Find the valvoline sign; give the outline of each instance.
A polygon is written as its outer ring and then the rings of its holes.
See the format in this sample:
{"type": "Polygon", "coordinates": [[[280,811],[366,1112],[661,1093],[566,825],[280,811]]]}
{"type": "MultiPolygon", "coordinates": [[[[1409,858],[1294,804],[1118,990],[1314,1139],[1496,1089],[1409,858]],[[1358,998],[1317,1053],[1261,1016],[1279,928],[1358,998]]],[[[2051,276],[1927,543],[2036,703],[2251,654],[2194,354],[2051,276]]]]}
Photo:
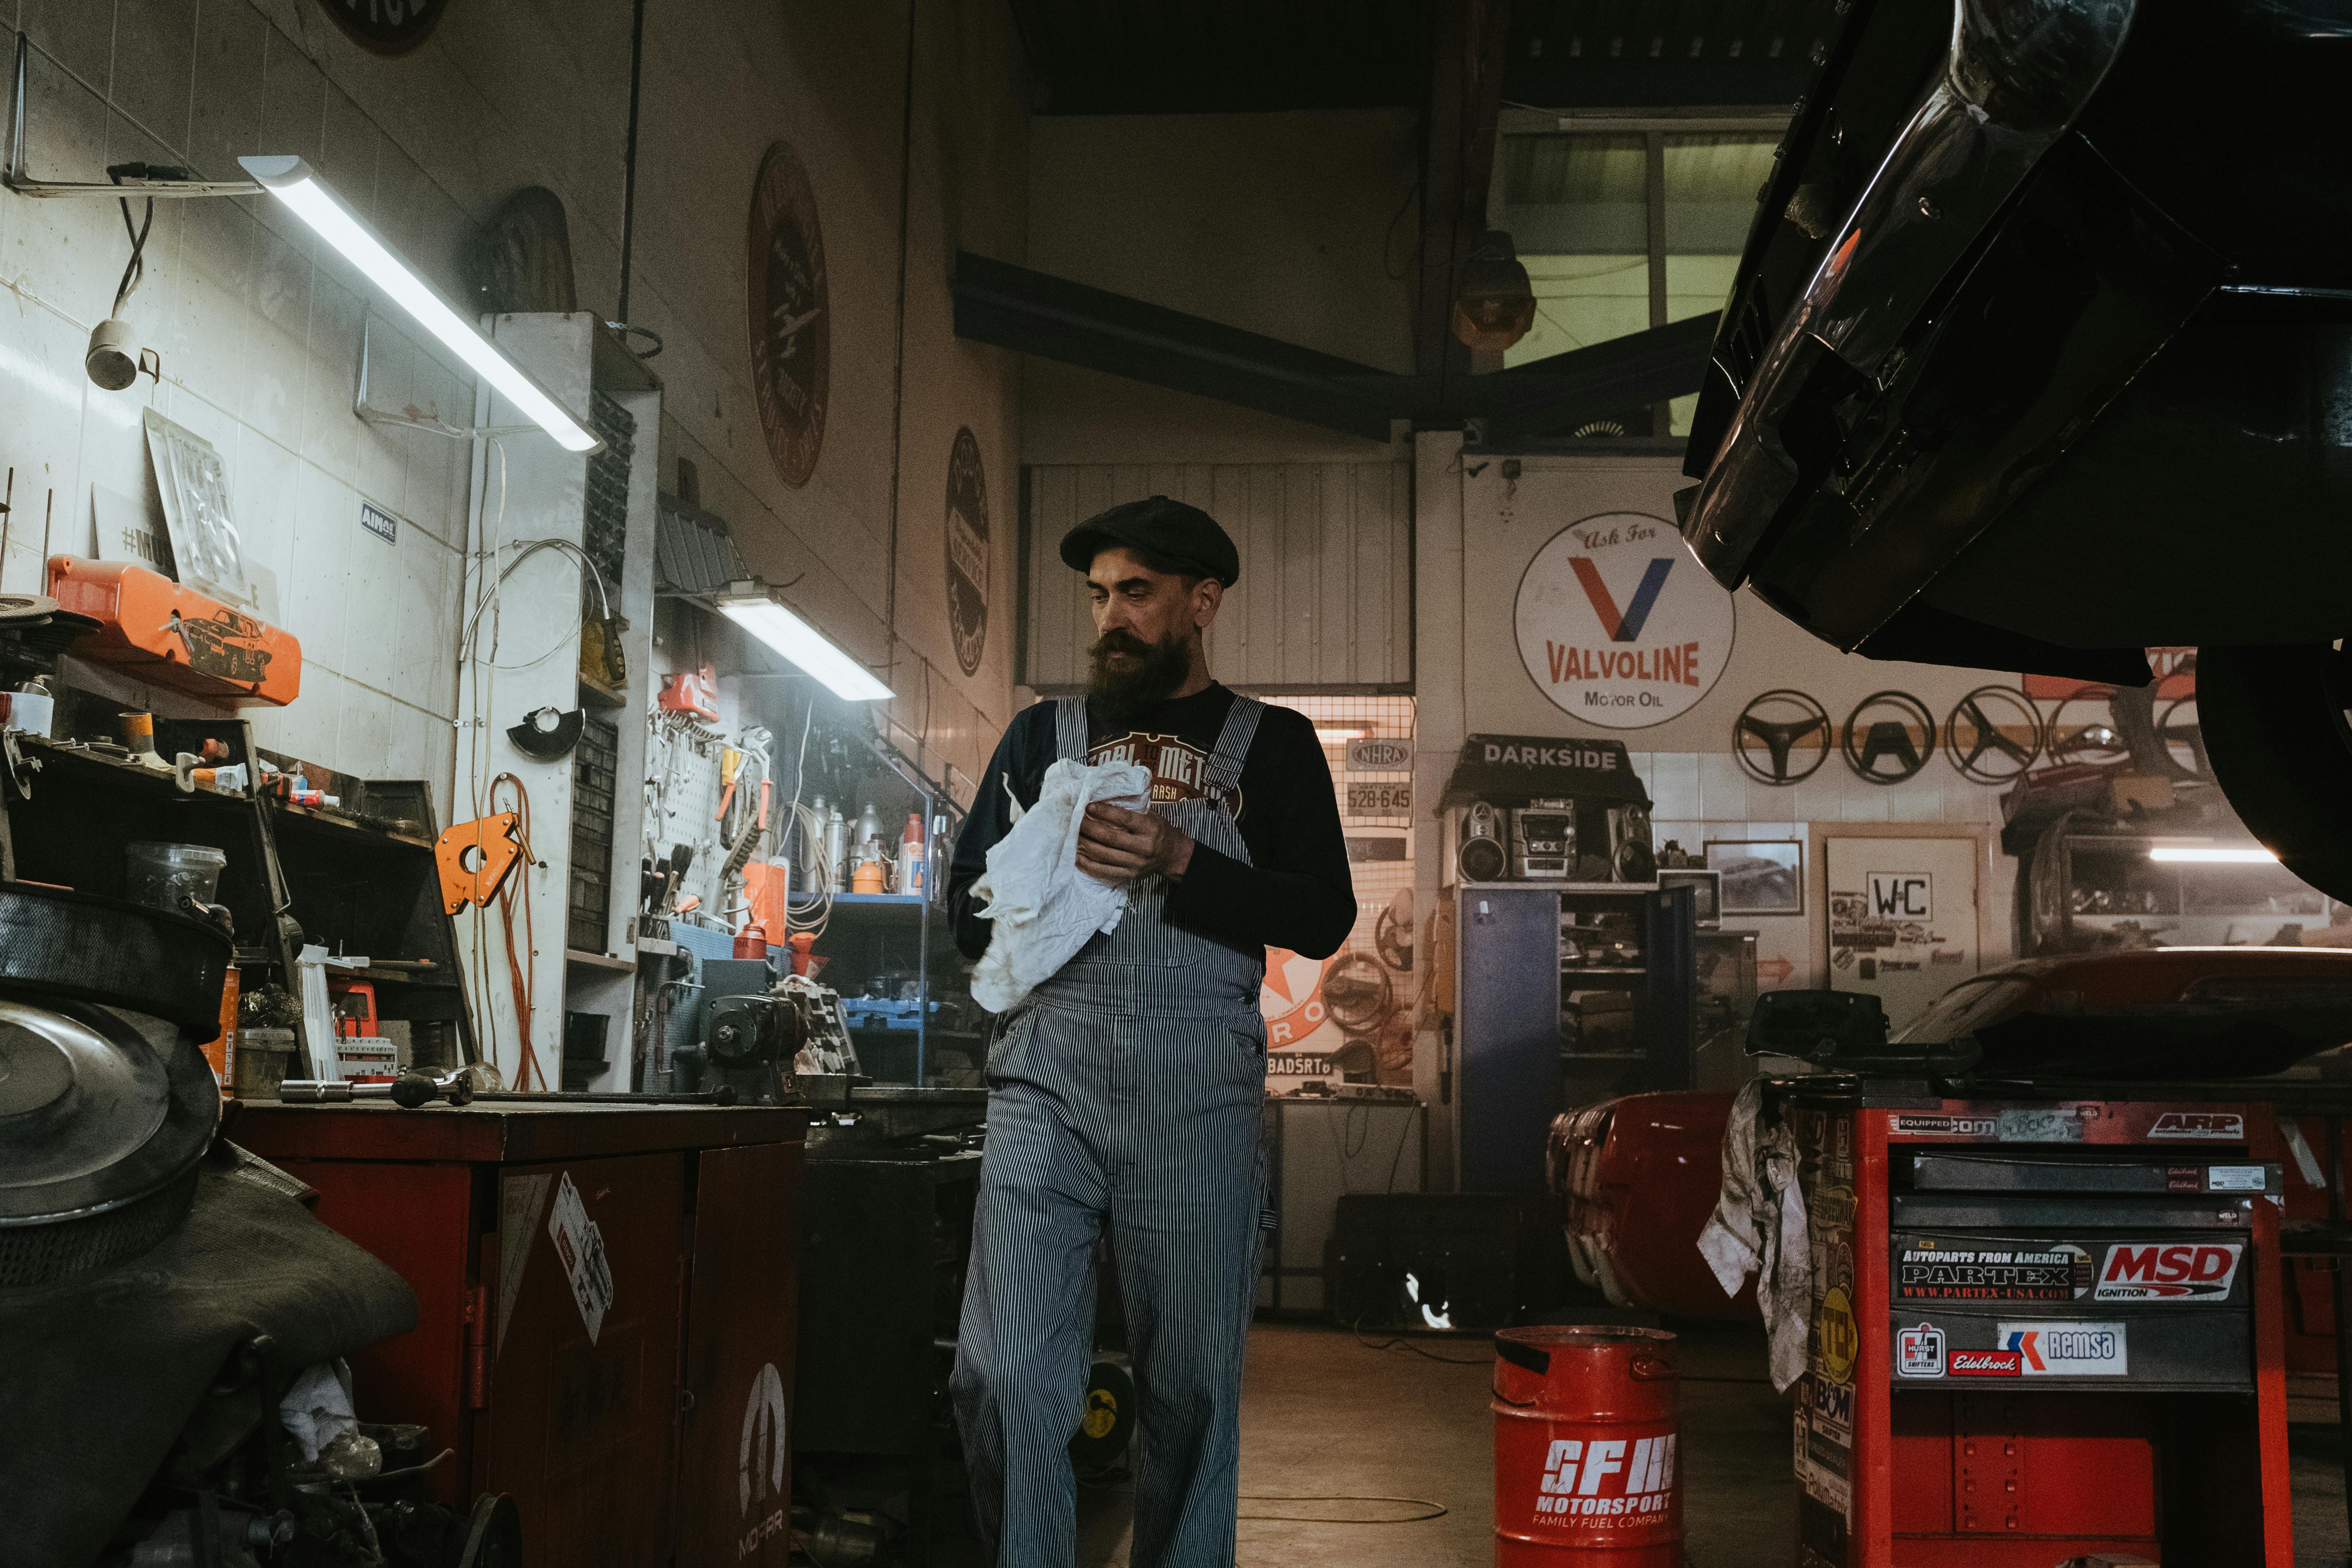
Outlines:
{"type": "Polygon", "coordinates": [[[2116,1243],[2108,1250],[2093,1299],[2099,1300],[2158,1301],[2222,1300],[2229,1296],[2242,1251],[2242,1243],[2116,1243]]]}
{"type": "Polygon", "coordinates": [[[1704,698],[1727,666],[1734,636],[1733,599],[1689,554],[1675,524],[1649,514],[1609,512],[1562,528],[1535,554],[1522,576],[1515,605],[1516,636],[1525,668],[1549,701],[1578,719],[1610,728],[1645,728],[1684,713],[1704,698]]]}

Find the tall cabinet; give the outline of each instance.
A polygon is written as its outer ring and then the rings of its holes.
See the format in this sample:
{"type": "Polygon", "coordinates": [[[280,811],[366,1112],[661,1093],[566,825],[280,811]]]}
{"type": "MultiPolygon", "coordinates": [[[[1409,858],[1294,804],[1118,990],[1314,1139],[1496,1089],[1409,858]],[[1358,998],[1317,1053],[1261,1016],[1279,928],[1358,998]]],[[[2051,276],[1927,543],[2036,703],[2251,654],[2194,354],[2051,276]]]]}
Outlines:
{"type": "Polygon", "coordinates": [[[1697,1012],[1695,918],[1689,889],[1632,883],[1495,882],[1461,884],[1453,890],[1456,960],[1457,1166],[1461,1191],[1540,1194],[1545,1188],[1544,1146],[1552,1118],[1562,1110],[1622,1091],[1689,1087],[1693,1079],[1697,1012]]]}

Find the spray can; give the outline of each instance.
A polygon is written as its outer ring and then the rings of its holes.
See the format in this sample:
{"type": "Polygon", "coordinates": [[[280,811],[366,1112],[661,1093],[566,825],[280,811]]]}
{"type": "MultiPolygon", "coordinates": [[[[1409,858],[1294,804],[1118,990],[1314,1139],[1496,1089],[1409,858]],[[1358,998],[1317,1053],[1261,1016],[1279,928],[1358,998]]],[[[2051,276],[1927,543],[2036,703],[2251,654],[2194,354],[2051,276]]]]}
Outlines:
{"type": "Polygon", "coordinates": [[[901,895],[919,894],[925,891],[927,868],[924,829],[921,814],[909,813],[900,843],[898,854],[898,890],[901,895]]]}
{"type": "Polygon", "coordinates": [[[848,862],[848,826],[838,806],[829,807],[824,824],[824,839],[827,874],[832,890],[835,892],[848,891],[851,870],[848,862]]]}

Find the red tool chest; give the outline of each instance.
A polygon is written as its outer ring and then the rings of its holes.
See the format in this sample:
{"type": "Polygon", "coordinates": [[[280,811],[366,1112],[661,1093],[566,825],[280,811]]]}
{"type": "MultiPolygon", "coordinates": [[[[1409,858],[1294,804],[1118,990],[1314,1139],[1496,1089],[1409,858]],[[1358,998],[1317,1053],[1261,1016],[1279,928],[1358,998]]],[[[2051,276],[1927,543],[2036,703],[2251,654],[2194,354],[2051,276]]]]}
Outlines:
{"type": "Polygon", "coordinates": [[[1812,1260],[1808,1366],[1798,1398],[1799,1563],[1809,1568],[2041,1568],[2092,1554],[2218,1568],[2291,1565],[2279,1228],[2283,1182],[2275,1120],[2267,1106],[2097,1100],[1895,1100],[1855,1093],[1853,1079],[1777,1082],[1771,1103],[1796,1133],[1812,1260]]]}
{"type": "Polygon", "coordinates": [[[433,1447],[457,1450],[435,1476],[440,1497],[457,1503],[487,1490],[511,1493],[522,1517],[525,1563],[534,1567],[784,1564],[789,1542],[790,1441],[804,1111],[792,1109],[501,1101],[404,1110],[386,1105],[245,1105],[231,1136],[319,1190],[318,1216],[395,1268],[419,1296],[418,1328],[352,1359],[360,1408],[372,1420],[424,1423],[433,1447]]]}

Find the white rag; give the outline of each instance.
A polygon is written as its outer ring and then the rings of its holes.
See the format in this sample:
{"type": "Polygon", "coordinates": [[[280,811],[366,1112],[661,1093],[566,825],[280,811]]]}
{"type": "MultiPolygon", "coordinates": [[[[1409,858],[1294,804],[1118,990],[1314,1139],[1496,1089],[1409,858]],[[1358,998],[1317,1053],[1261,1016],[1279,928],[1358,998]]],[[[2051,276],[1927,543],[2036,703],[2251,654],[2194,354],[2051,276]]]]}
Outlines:
{"type": "Polygon", "coordinates": [[[1134,763],[1082,763],[1060,759],[1048,768],[1034,805],[1024,812],[1014,801],[1013,826],[986,854],[986,868],[972,889],[982,914],[994,922],[988,948],[976,968],[971,989],[975,1002],[992,1013],[1003,1014],[1065,964],[1095,933],[1114,931],[1128,907],[1126,886],[1106,883],[1076,868],[1080,823],[1089,804],[1103,801],[1144,809],[1150,774],[1134,763]]]}
{"type": "Polygon", "coordinates": [[[1726,1130],[1721,1153],[1721,1185],[1717,1205],[1696,1244],[1727,1296],[1737,1294],[1748,1273],[1758,1273],[1757,1298],[1768,1334],[1769,1373],[1777,1391],[1785,1392],[1806,1370],[1812,1281],[1805,1205],[1799,1183],[1799,1154],[1793,1132],[1784,1121],[1759,1137],[1762,1081],[1751,1079],[1736,1098],[1726,1130]]]}

